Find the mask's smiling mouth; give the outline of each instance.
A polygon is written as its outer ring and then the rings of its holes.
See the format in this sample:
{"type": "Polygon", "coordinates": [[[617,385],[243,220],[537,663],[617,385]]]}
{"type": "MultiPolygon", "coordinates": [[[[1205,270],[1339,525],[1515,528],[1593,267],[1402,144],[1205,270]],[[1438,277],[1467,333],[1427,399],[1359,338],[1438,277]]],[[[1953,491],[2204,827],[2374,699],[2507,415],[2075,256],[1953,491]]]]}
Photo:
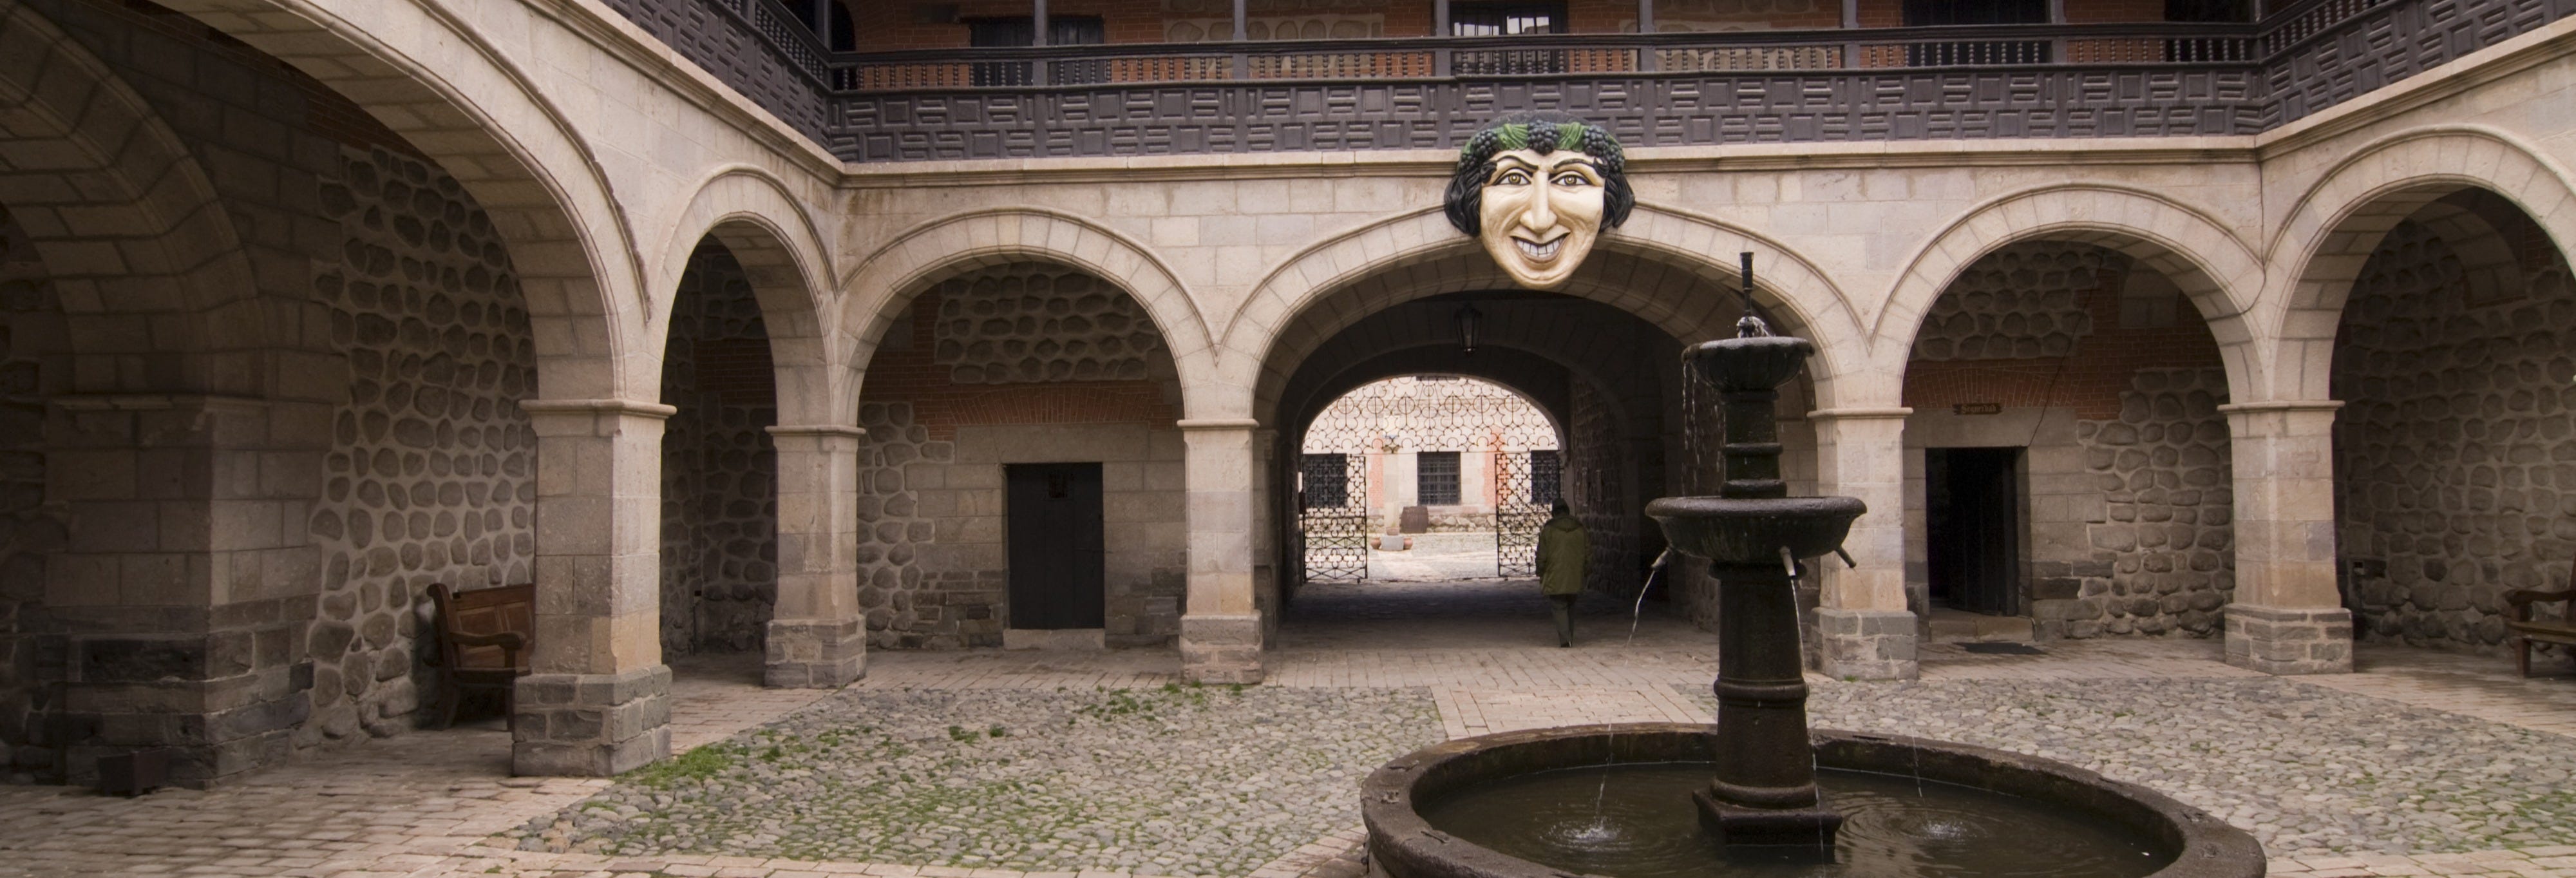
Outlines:
{"type": "Polygon", "coordinates": [[[1543,244],[1516,237],[1512,240],[1522,254],[1532,260],[1544,262],[1554,259],[1561,249],[1566,239],[1564,235],[1543,244]]]}

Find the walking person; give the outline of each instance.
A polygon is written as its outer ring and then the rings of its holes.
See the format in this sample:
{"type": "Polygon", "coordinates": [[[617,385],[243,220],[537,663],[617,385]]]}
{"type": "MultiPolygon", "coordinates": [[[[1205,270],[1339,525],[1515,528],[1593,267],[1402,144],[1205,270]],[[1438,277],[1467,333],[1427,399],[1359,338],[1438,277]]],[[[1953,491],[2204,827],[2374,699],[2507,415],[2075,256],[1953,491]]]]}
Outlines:
{"type": "Polygon", "coordinates": [[[1581,522],[1571,515],[1569,505],[1561,498],[1553,502],[1552,516],[1541,529],[1536,548],[1536,564],[1543,593],[1552,602],[1552,611],[1561,647],[1572,646],[1572,611],[1578,596],[1584,587],[1584,572],[1589,552],[1588,534],[1581,522]]]}

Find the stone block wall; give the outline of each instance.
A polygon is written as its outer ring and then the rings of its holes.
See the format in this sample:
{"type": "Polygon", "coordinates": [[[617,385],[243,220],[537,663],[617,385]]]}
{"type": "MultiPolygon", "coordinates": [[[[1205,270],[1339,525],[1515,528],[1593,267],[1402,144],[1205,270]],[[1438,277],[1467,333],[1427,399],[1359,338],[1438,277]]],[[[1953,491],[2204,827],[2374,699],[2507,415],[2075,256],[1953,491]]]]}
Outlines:
{"type": "Polygon", "coordinates": [[[1594,393],[1571,393],[1572,415],[1559,490],[1587,530],[1591,552],[1585,570],[1588,589],[1623,596],[1633,595],[1643,580],[1639,575],[1641,528],[1655,526],[1641,515],[1644,499],[1633,496],[1634,464],[1608,404],[1594,393]]]}
{"type": "Polygon", "coordinates": [[[662,401],[679,409],[664,423],[662,481],[661,626],[666,654],[760,649],[775,606],[777,582],[776,453],[766,427],[776,424],[775,380],[765,326],[745,272],[728,250],[712,242],[695,251],[677,292],[665,353],[662,401]]]}
{"type": "Polygon", "coordinates": [[[44,265],[15,219],[0,211],[0,765],[14,782],[26,782],[55,771],[55,754],[28,725],[54,708],[62,694],[48,683],[62,680],[64,657],[60,642],[44,636],[49,628],[44,601],[47,557],[68,544],[68,510],[46,500],[46,448],[43,429],[49,360],[59,370],[58,346],[65,331],[62,308],[44,265]]]}
{"type": "Polygon", "coordinates": [[[314,263],[313,296],[330,309],[332,339],[346,360],[348,398],[334,414],[323,491],[308,525],[323,565],[319,613],[307,637],[314,668],[314,717],[298,737],[304,743],[405,730],[435,684],[419,653],[431,583],[459,590],[531,582],[533,573],[536,437],[517,401],[535,395],[535,359],[530,324],[507,256],[489,220],[451,176],[423,159],[378,148],[341,146],[336,167],[318,180],[320,211],[339,226],[342,258],[314,263]]]}
{"type": "Polygon", "coordinates": [[[2576,391],[2569,387],[2576,360],[2576,290],[2570,290],[2566,261],[2523,220],[2498,231],[2516,238],[2518,291],[2471,282],[2452,243],[2414,221],[2390,229],[2354,284],[2338,333],[2332,377],[2334,396],[2346,402],[2334,426],[2339,557],[2361,637],[2459,649],[2495,650],[2504,639],[2504,591],[2564,587],[2576,552],[2576,391]]]}
{"type": "Polygon", "coordinates": [[[1967,267],[1927,314],[1906,375],[1907,527],[1909,605],[1919,613],[1929,608],[1928,525],[1925,448],[2024,448],[2020,472],[2023,537],[2016,602],[2042,638],[2123,635],[2215,636],[2234,587],[2233,500],[2227,424],[2216,408],[2229,399],[2217,346],[2197,312],[2171,280],[2116,251],[2080,243],[2035,241],[2008,246],[1967,267]]]}
{"type": "Polygon", "coordinates": [[[860,596],[874,648],[945,648],[1000,645],[1009,625],[1005,468],[1016,463],[1101,462],[1104,485],[1106,643],[1113,646],[1159,646],[1177,635],[1187,572],[1177,374],[1159,333],[1127,293],[1083,272],[1055,265],[1026,263],[990,267],[945,281],[922,293],[891,328],[869,366],[859,415],[868,441],[860,462],[860,596]]]}

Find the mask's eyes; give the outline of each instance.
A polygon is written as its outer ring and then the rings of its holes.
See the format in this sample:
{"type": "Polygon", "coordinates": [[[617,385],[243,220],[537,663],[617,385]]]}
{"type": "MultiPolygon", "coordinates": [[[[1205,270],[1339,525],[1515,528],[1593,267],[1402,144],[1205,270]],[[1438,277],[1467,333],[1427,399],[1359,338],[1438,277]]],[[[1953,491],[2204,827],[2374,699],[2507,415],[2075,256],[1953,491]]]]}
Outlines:
{"type": "Polygon", "coordinates": [[[1555,186],[1577,188],[1592,185],[1592,180],[1586,175],[1580,172],[1568,170],[1557,173],[1552,180],[1555,186]]]}
{"type": "Polygon", "coordinates": [[[1491,185],[1516,186],[1526,186],[1531,184],[1533,179],[1530,170],[1522,168],[1510,168],[1499,171],[1490,181],[1491,185]]]}

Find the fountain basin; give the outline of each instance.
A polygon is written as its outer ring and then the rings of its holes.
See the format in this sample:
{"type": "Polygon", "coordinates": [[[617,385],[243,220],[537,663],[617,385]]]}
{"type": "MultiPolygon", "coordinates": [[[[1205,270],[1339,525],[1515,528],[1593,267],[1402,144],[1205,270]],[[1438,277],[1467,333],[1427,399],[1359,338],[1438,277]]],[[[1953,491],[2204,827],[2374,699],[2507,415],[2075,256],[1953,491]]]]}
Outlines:
{"type": "MultiPolygon", "coordinates": [[[[1372,874],[1397,878],[1568,878],[1594,870],[1589,864],[1537,862],[1501,852],[1435,825],[1425,816],[1466,791],[1528,775],[1598,766],[1709,762],[1720,746],[1714,725],[1652,723],[1586,726],[1511,732],[1445,742],[1399,757],[1372,774],[1361,787],[1372,874]]],[[[2250,834],[2154,791],[2057,762],[1984,748],[1920,739],[1819,730],[1812,733],[1817,764],[1828,773],[1850,772],[1947,784],[2024,799],[2040,808],[2123,834],[2161,860],[2126,874],[2163,878],[2260,878],[2266,868],[2262,850],[2250,834]]],[[[1699,874],[1788,875],[1777,862],[1738,864],[1714,853],[1699,874]]],[[[1973,865],[1947,868],[1928,862],[1918,874],[1988,874],[1973,865]]],[[[1601,796],[1621,795],[1622,787],[1605,787],[1601,796]]],[[[1811,874],[1836,874],[1830,862],[1811,874]]]]}
{"type": "Polygon", "coordinates": [[[1685,351],[1685,358],[1715,386],[1724,391],[1769,391],[1797,375],[1814,351],[1812,343],[1794,336],[1774,336],[1765,334],[1713,340],[1694,345],[1685,351]]]}
{"type": "Polygon", "coordinates": [[[1677,551],[1721,565],[1778,565],[1780,549],[1786,546],[1794,557],[1802,559],[1830,553],[1840,547],[1854,519],[1867,510],[1861,499],[1847,497],[1753,498],[1693,496],[1660,498],[1650,502],[1644,512],[1659,522],[1668,540],[1677,551]]]}

